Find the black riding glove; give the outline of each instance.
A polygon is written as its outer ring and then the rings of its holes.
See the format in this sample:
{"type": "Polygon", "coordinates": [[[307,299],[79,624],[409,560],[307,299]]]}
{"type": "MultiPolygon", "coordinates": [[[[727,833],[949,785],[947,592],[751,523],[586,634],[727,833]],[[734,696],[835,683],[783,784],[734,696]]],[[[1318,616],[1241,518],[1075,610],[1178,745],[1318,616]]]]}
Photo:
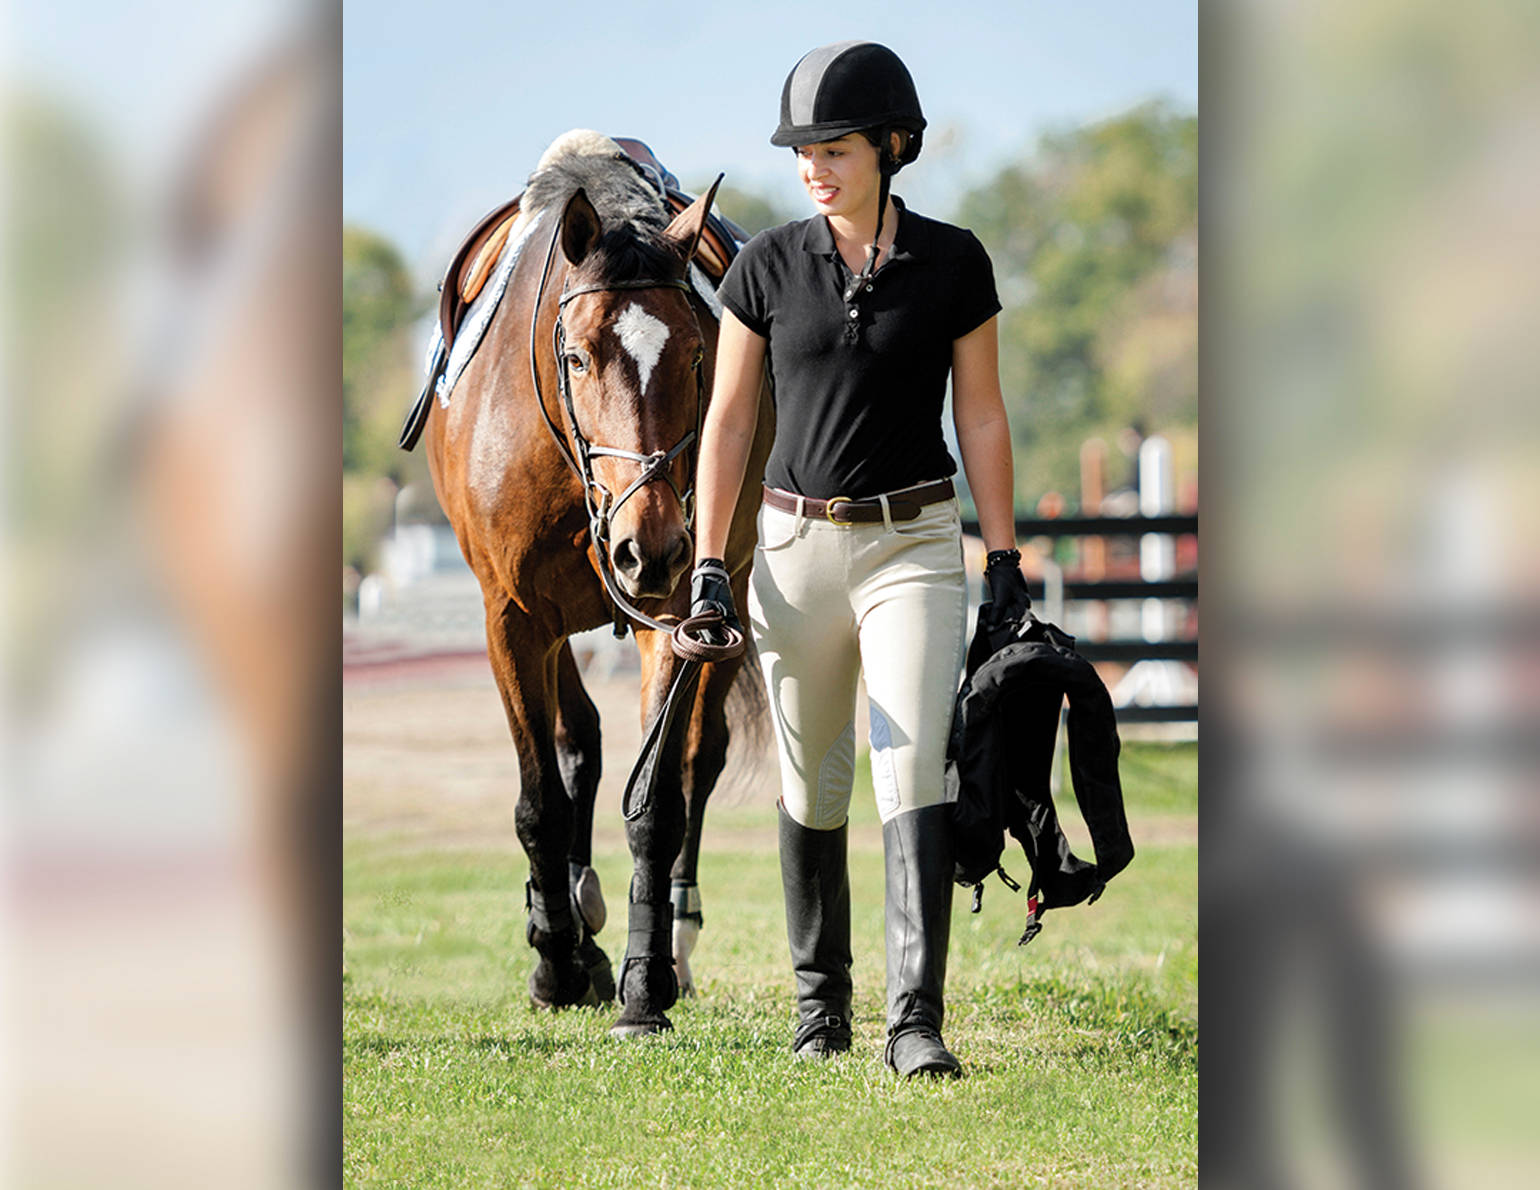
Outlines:
{"type": "Polygon", "coordinates": [[[722,559],[708,558],[698,562],[693,572],[691,586],[691,616],[697,615],[712,609],[720,610],[727,624],[741,632],[743,627],[736,614],[728,572],[722,559]]]}
{"type": "Polygon", "coordinates": [[[1031,607],[1031,602],[1020,566],[1021,556],[1017,549],[992,551],[988,554],[985,575],[992,599],[982,606],[979,613],[990,627],[1000,627],[1009,622],[1022,619],[1031,607]]]}

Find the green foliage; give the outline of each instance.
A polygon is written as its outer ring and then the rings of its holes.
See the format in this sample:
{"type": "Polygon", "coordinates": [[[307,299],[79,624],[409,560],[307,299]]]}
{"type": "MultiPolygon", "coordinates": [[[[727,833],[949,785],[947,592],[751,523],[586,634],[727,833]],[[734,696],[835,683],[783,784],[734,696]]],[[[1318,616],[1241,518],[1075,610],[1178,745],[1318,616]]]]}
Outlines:
{"type": "Polygon", "coordinates": [[[410,341],[412,322],[426,305],[414,296],[410,275],[396,249],[376,233],[357,227],[343,229],[343,471],[400,477],[406,458],[394,446],[400,421],[408,406],[415,377],[414,347],[410,341]]]}
{"type": "Polygon", "coordinates": [[[391,525],[396,489],[395,484],[386,477],[345,471],[342,478],[342,515],[343,565],[353,567],[361,576],[373,569],[375,552],[379,542],[391,525]]]}
{"type": "Polygon", "coordinates": [[[119,425],[101,411],[121,385],[122,347],[111,302],[130,222],[109,155],[87,120],[54,97],[18,90],[10,94],[0,125],[10,170],[1,252],[6,263],[0,290],[7,314],[5,381],[9,392],[8,433],[19,445],[10,452],[4,484],[18,514],[17,529],[45,540],[76,535],[100,496],[94,472],[119,425]]]}
{"type": "Polygon", "coordinates": [[[10,299],[8,315],[13,333],[12,350],[33,348],[39,338],[57,333],[56,321],[80,317],[81,296],[97,297],[102,282],[122,256],[122,239],[127,223],[123,200],[106,152],[87,123],[76,113],[52,98],[24,93],[13,94],[0,124],[13,171],[4,234],[5,288],[10,299]]]}
{"type": "Polygon", "coordinates": [[[1005,311],[1001,315],[1001,375],[1018,451],[1018,496],[1028,507],[1045,491],[1078,492],[1078,449],[1084,438],[1099,433],[1108,438],[1138,419],[1152,432],[1195,425],[1197,413],[1196,348],[1197,158],[1198,120],[1152,103],[1105,122],[1046,137],[1032,160],[1008,167],[962,200],[957,221],[973,230],[990,250],[1005,311]]]}
{"type": "MultiPolygon", "coordinates": [[[[732,186],[724,182],[717,193],[713,206],[718,212],[752,234],[780,224],[797,217],[795,213],[789,211],[771,198],[732,186]]],[[[691,189],[692,193],[702,194],[710,184],[708,179],[705,184],[691,189]]]]}
{"type": "Polygon", "coordinates": [[[381,535],[390,527],[395,491],[409,482],[430,483],[423,449],[408,454],[396,447],[401,422],[422,380],[418,360],[423,345],[412,338],[432,294],[414,294],[412,279],[397,250],[382,237],[366,229],[350,226],[343,231],[343,563],[367,574],[381,535]]]}

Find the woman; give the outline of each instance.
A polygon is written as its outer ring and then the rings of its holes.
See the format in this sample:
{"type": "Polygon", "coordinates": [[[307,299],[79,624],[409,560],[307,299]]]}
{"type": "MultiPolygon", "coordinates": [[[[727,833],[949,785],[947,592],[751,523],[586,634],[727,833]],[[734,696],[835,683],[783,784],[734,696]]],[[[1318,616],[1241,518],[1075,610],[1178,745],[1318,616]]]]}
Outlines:
{"type": "Polygon", "coordinates": [[[818,213],[757,235],[724,277],[714,393],[703,429],[693,611],[714,605],[735,620],[722,554],[753,434],[759,380],[768,357],[777,412],[749,599],[751,624],[766,677],[781,762],[780,849],[788,932],[800,1005],[794,1052],[817,1057],[848,1051],[851,1043],[850,908],[846,863],[846,823],[853,774],[855,685],[864,670],[870,704],[872,769],[885,846],[888,1031],[884,1060],[903,1075],[961,1073],[941,1037],[953,867],[942,771],[953,701],[964,654],[966,600],[958,505],[940,419],[950,370],[958,441],[988,550],[994,613],[1017,614],[1027,602],[1014,541],[1012,454],[998,378],[995,288],[988,256],[972,233],[915,214],[889,193],[891,176],[919,155],[925,122],[909,72],[891,49],[868,42],[845,42],[815,49],[800,60],[785,83],[774,144],[794,148],[800,177],[818,213]]]}

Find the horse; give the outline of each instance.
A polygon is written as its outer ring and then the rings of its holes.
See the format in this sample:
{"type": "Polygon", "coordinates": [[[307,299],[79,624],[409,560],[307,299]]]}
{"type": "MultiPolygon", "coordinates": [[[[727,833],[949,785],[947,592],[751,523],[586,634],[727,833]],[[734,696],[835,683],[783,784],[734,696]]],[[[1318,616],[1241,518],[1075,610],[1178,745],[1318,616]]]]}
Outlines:
{"type": "MultiPolygon", "coordinates": [[[[701,921],[697,868],[705,805],[725,764],[730,733],[727,699],[762,708],[765,700],[754,653],[704,664],[662,745],[651,795],[625,826],[633,861],[626,950],[618,985],[607,956],[594,940],[607,915],[590,856],[594,807],[601,771],[599,716],[583,684],[568,638],[608,623],[623,632],[629,606],[646,614],[633,625],[641,659],[642,726],[657,722],[681,667],[668,627],[688,614],[694,469],[718,340],[713,291],[692,282],[693,262],[716,186],[673,218],[647,177],[607,137],[574,131],[557,140],[543,155],[521,199],[522,251],[482,342],[449,397],[430,413],[424,434],[434,488],[484,596],[488,654],[516,750],[520,779],[514,825],[529,862],[526,938],[539,957],[529,980],[530,1001],[540,1009],[622,1002],[612,1033],[626,1038],[673,1028],[665,1010],[694,989],[688,957],[701,921]]],[[[737,606],[745,607],[760,486],[773,417],[767,376],[760,395],[760,418],[725,557],[737,606]]]]}

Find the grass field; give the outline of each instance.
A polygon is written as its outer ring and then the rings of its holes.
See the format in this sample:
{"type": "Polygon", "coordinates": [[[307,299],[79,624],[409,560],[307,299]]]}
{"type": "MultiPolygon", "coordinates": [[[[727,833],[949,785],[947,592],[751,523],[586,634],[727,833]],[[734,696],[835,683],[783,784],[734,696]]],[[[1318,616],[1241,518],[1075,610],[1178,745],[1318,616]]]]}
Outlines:
{"type": "MultiPolygon", "coordinates": [[[[990,884],[980,916],[970,916],[964,889],[955,903],[946,1036],[970,1076],[954,1083],[899,1083],[879,1064],[883,1038],[882,873],[880,834],[869,790],[857,793],[851,831],[857,1039],[851,1055],[828,1063],[797,1062],[788,1053],[794,1010],[779,887],[773,806],[718,806],[709,811],[701,876],[707,923],[693,961],[701,995],[672,1009],[675,1033],[628,1044],[608,1037],[614,1008],[539,1015],[528,1007],[526,981],[535,957],[523,938],[522,887],[527,868],[509,839],[488,839],[486,847],[426,850],[391,835],[350,839],[345,851],[345,1185],[361,1187],[880,1186],[1179,1186],[1197,1182],[1197,756],[1195,746],[1127,745],[1122,770],[1137,857],[1096,905],[1048,913],[1042,934],[1027,948],[1016,948],[1025,902],[1002,885],[990,884]]],[[[596,859],[612,920],[599,938],[619,966],[629,857],[610,832],[596,859]]],[[[1006,868],[1026,876],[1020,852],[1006,868]]],[[[1067,789],[1061,814],[1076,819],[1067,789]]]]}

